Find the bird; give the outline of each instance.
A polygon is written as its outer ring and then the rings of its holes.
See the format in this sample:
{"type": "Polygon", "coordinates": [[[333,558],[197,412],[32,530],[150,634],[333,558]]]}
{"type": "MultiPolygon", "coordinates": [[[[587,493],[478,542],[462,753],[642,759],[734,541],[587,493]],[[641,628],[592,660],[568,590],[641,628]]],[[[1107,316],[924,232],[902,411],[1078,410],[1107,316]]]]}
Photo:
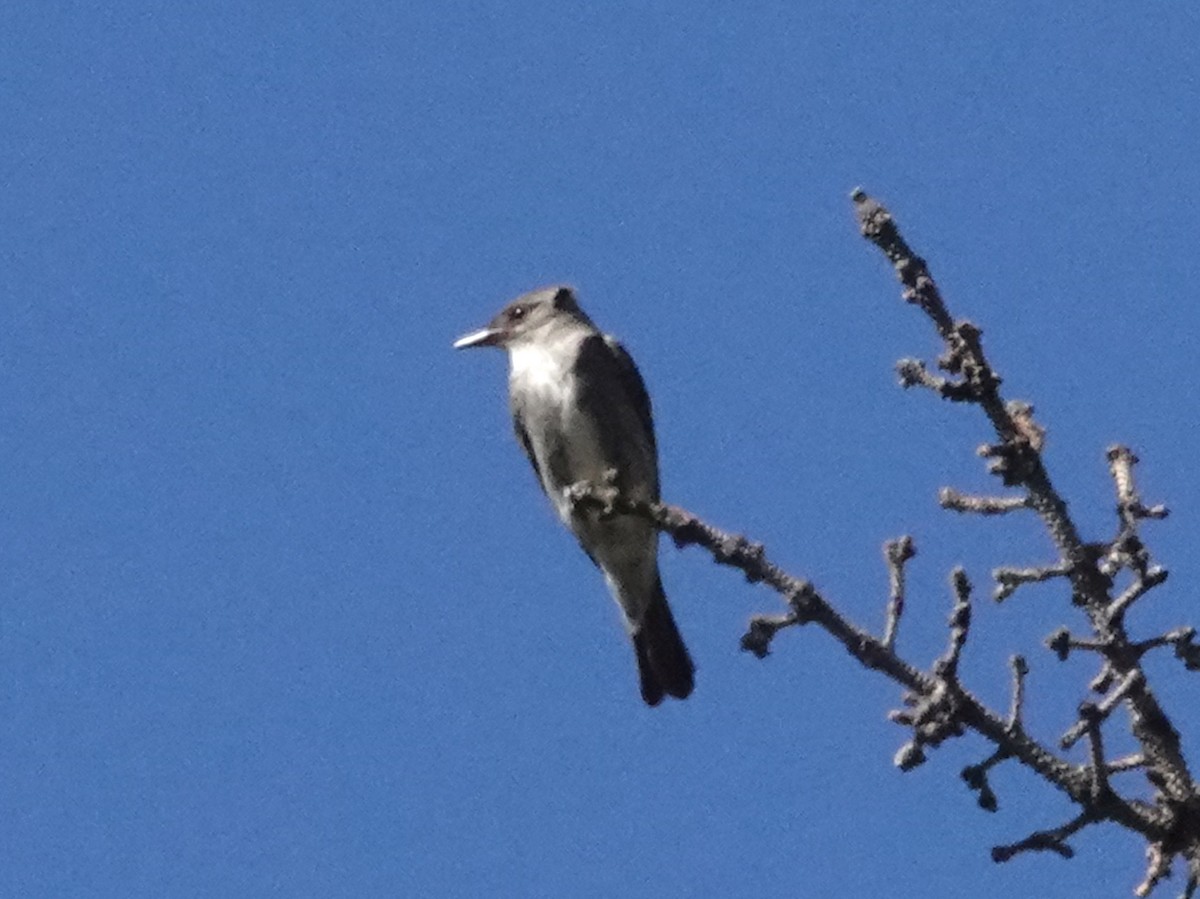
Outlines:
{"type": "Polygon", "coordinates": [[[659,501],[660,493],[657,449],[650,398],[634,361],[618,340],[602,332],[582,309],[572,287],[556,285],[527,292],[508,303],[486,326],[456,339],[453,348],[497,347],[507,351],[509,362],[509,400],[515,434],[555,512],[602,574],[619,609],[634,650],[642,699],[653,708],[667,696],[683,700],[693,692],[695,668],[666,598],[658,566],[658,532],[646,519],[631,515],[603,515],[596,509],[581,509],[573,499],[571,487],[586,481],[597,485],[609,479],[622,495],[636,500],[659,501]]]}

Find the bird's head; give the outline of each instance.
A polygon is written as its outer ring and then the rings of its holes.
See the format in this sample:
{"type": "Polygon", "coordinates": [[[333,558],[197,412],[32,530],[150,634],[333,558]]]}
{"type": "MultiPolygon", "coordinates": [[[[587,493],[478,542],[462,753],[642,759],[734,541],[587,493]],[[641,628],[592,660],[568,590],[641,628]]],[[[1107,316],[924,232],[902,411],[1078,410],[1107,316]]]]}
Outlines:
{"type": "Polygon", "coordinates": [[[551,286],[526,293],[507,304],[484,328],[464,335],[453,343],[455,349],[492,346],[508,349],[515,345],[545,337],[555,327],[581,320],[587,321],[579,307],[572,288],[564,286],[551,286]]]}

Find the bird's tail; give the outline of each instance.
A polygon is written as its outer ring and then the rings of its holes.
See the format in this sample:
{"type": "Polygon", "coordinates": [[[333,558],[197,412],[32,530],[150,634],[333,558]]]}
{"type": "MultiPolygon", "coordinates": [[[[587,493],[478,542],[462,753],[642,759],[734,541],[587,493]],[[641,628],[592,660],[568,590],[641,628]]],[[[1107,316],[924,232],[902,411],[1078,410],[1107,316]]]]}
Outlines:
{"type": "Polygon", "coordinates": [[[687,698],[694,689],[694,665],[680,634],[665,596],[660,580],[656,580],[655,595],[647,607],[639,625],[632,635],[638,665],[642,698],[649,706],[656,706],[666,694],[679,699],[687,698]]]}

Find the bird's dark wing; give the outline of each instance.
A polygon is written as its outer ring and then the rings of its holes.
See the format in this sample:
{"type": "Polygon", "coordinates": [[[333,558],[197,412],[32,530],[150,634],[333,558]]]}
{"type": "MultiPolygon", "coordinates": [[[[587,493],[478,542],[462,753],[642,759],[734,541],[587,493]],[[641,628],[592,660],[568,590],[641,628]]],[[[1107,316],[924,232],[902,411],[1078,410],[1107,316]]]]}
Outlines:
{"type": "Polygon", "coordinates": [[[603,339],[614,358],[625,390],[633,403],[639,419],[643,426],[653,452],[657,454],[656,442],[650,398],[641,375],[631,356],[615,338],[605,334],[603,339]]]}
{"type": "Polygon", "coordinates": [[[578,401],[601,425],[600,437],[605,443],[603,454],[618,470],[620,484],[626,489],[633,484],[641,484],[656,500],[659,493],[656,445],[650,399],[640,374],[631,357],[614,338],[596,333],[582,340],[574,371],[578,379],[578,401]]]}

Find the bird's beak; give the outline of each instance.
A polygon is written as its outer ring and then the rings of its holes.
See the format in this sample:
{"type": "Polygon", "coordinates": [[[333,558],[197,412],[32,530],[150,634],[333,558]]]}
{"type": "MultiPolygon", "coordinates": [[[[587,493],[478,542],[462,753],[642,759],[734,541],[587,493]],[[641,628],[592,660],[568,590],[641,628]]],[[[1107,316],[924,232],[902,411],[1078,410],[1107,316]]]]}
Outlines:
{"type": "Polygon", "coordinates": [[[453,343],[453,348],[458,349],[498,345],[502,336],[502,332],[498,328],[486,327],[462,336],[453,343]]]}

